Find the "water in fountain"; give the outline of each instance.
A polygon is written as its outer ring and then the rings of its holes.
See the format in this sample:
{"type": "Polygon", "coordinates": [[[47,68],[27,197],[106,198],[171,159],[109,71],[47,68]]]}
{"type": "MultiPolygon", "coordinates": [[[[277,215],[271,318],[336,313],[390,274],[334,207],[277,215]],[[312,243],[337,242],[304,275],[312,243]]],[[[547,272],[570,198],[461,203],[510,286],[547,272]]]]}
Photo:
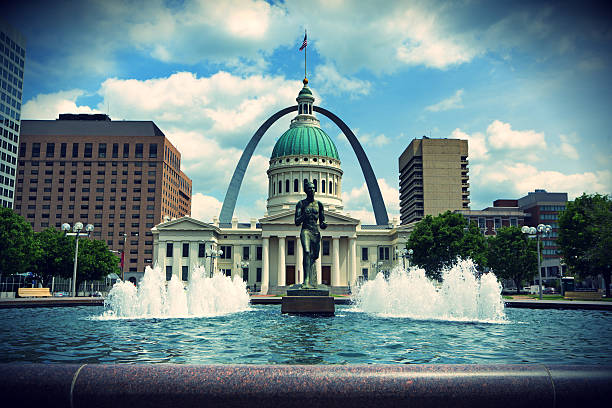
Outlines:
{"type": "Polygon", "coordinates": [[[219,273],[209,278],[203,266],[193,268],[189,283],[185,287],[175,274],[168,283],[160,267],[147,267],[143,278],[139,284],[138,288],[128,281],[119,281],[112,288],[105,303],[108,309],[101,318],[162,318],[215,316],[249,310],[249,296],[246,289],[246,285],[239,277],[231,278],[219,273]]]}
{"type": "Polygon", "coordinates": [[[492,272],[483,275],[477,279],[476,267],[471,260],[458,260],[452,267],[444,269],[442,274],[443,282],[439,283],[427,278],[423,269],[412,267],[407,271],[397,266],[386,280],[382,274],[378,274],[376,279],[367,282],[358,288],[353,298],[355,305],[354,310],[389,317],[404,317],[422,320],[452,320],[457,321],[506,322],[501,294],[501,286],[492,272]]]}

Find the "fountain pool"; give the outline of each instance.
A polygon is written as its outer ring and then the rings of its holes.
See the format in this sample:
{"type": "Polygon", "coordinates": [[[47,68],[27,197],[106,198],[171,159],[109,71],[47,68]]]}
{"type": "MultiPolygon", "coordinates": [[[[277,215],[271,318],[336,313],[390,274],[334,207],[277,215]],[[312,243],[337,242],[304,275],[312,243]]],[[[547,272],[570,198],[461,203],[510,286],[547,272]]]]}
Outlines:
{"type": "Polygon", "coordinates": [[[356,292],[354,305],[338,305],[335,317],[323,318],[283,315],[277,305],[249,305],[244,284],[219,275],[212,278],[195,278],[186,290],[180,289],[172,282],[166,287],[159,270],[148,276],[137,291],[131,284],[117,285],[110,299],[114,304],[113,308],[92,307],[22,309],[0,309],[0,341],[3,345],[0,355],[0,362],[87,363],[124,363],[235,364],[408,364],[412,363],[493,364],[537,363],[546,364],[612,364],[612,312],[603,311],[503,309],[497,282],[492,274],[474,279],[471,262],[465,261],[445,272],[445,282],[437,289],[417,268],[408,272],[394,271],[388,280],[380,279],[368,282],[356,292]]]}

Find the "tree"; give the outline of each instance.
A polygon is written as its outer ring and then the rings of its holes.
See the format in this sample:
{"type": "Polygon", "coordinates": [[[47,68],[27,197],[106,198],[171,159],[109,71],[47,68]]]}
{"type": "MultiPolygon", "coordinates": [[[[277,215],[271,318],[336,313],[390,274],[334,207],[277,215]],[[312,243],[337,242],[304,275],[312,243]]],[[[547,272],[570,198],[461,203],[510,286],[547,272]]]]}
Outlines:
{"type": "Polygon", "coordinates": [[[414,251],[412,259],[415,264],[425,269],[428,277],[441,280],[441,268],[452,265],[458,257],[465,258],[471,258],[477,265],[486,266],[486,240],[476,224],[470,223],[461,215],[448,211],[436,217],[427,216],[417,224],[410,237],[406,246],[414,251]]]}
{"type": "MultiPolygon", "coordinates": [[[[110,252],[105,242],[100,240],[81,239],[79,243],[79,250],[77,270],[77,285],[84,280],[99,280],[111,273],[119,274],[119,257],[110,252]]],[[[71,253],[74,254],[74,248],[71,253]]]]}
{"type": "Polygon", "coordinates": [[[36,252],[32,259],[32,269],[41,279],[45,283],[49,282],[53,276],[68,278],[72,276],[74,255],[74,238],[67,236],[62,232],[50,227],[38,233],[34,233],[34,243],[36,248],[36,252]]]}
{"type": "Polygon", "coordinates": [[[0,274],[16,274],[25,272],[29,269],[31,257],[35,249],[33,243],[33,233],[30,224],[22,217],[9,208],[0,208],[0,274]]]}
{"type": "Polygon", "coordinates": [[[566,209],[559,218],[559,235],[557,241],[560,252],[569,268],[581,277],[602,275],[605,283],[606,297],[610,298],[610,287],[612,267],[612,200],[610,196],[597,194],[590,195],[584,194],[572,201],[568,202],[566,209]]]}
{"type": "Polygon", "coordinates": [[[512,226],[499,229],[496,236],[488,238],[488,249],[487,253],[488,265],[493,271],[498,278],[514,280],[519,294],[523,280],[531,279],[537,271],[537,244],[535,239],[530,239],[517,227],[512,226]]]}

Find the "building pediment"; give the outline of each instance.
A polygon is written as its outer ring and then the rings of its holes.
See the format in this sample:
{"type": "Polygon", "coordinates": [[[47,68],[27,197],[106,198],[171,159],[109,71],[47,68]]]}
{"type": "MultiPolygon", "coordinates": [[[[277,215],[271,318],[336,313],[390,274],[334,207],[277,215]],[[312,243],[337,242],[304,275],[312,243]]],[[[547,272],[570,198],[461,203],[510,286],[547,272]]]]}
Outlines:
{"type": "MultiPolygon", "coordinates": [[[[288,224],[295,225],[295,210],[289,210],[276,214],[264,217],[259,220],[262,226],[269,225],[284,225],[288,224]]],[[[329,226],[336,225],[350,225],[357,226],[360,222],[359,220],[336,212],[325,212],[325,221],[329,226]]]]}
{"type": "Polygon", "coordinates": [[[219,228],[211,224],[206,223],[202,221],[187,216],[159,224],[154,227],[153,230],[162,231],[213,231],[218,233],[220,232],[219,228]]]}

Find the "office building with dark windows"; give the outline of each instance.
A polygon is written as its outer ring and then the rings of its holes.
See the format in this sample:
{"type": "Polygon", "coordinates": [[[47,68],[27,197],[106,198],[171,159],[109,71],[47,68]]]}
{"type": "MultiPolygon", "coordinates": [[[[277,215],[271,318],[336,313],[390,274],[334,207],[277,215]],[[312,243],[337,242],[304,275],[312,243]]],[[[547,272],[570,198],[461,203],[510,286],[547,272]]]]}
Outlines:
{"type": "Polygon", "coordinates": [[[13,208],[19,137],[25,60],[25,38],[16,30],[0,18],[0,145],[0,205],[4,207],[13,208]]]}
{"type": "Polygon", "coordinates": [[[520,210],[526,213],[525,221],[525,225],[537,227],[540,224],[550,225],[552,230],[549,236],[542,237],[541,242],[542,263],[541,265],[543,281],[547,283],[552,280],[560,280],[561,276],[566,272],[566,266],[562,261],[556,242],[559,231],[559,214],[566,209],[568,198],[568,193],[550,193],[543,189],[537,189],[518,199],[518,206],[520,210]]]}
{"type": "Polygon", "coordinates": [[[414,139],[399,157],[400,220],[402,225],[419,221],[427,215],[436,216],[448,210],[453,211],[469,208],[468,144],[467,140],[449,139],[432,139],[424,136],[420,139],[414,139]]]}
{"type": "Polygon", "coordinates": [[[107,115],[63,114],[56,120],[22,120],[15,194],[15,211],[26,218],[36,232],[49,227],[59,228],[64,221],[73,224],[78,221],[94,224],[93,237],[107,242],[109,249],[124,253],[124,270],[127,279],[130,273],[143,273],[145,266],[153,263],[153,240],[151,228],[163,221],[191,214],[192,181],[180,170],[181,155],[164,134],[152,121],[112,121],[107,115]]]}

